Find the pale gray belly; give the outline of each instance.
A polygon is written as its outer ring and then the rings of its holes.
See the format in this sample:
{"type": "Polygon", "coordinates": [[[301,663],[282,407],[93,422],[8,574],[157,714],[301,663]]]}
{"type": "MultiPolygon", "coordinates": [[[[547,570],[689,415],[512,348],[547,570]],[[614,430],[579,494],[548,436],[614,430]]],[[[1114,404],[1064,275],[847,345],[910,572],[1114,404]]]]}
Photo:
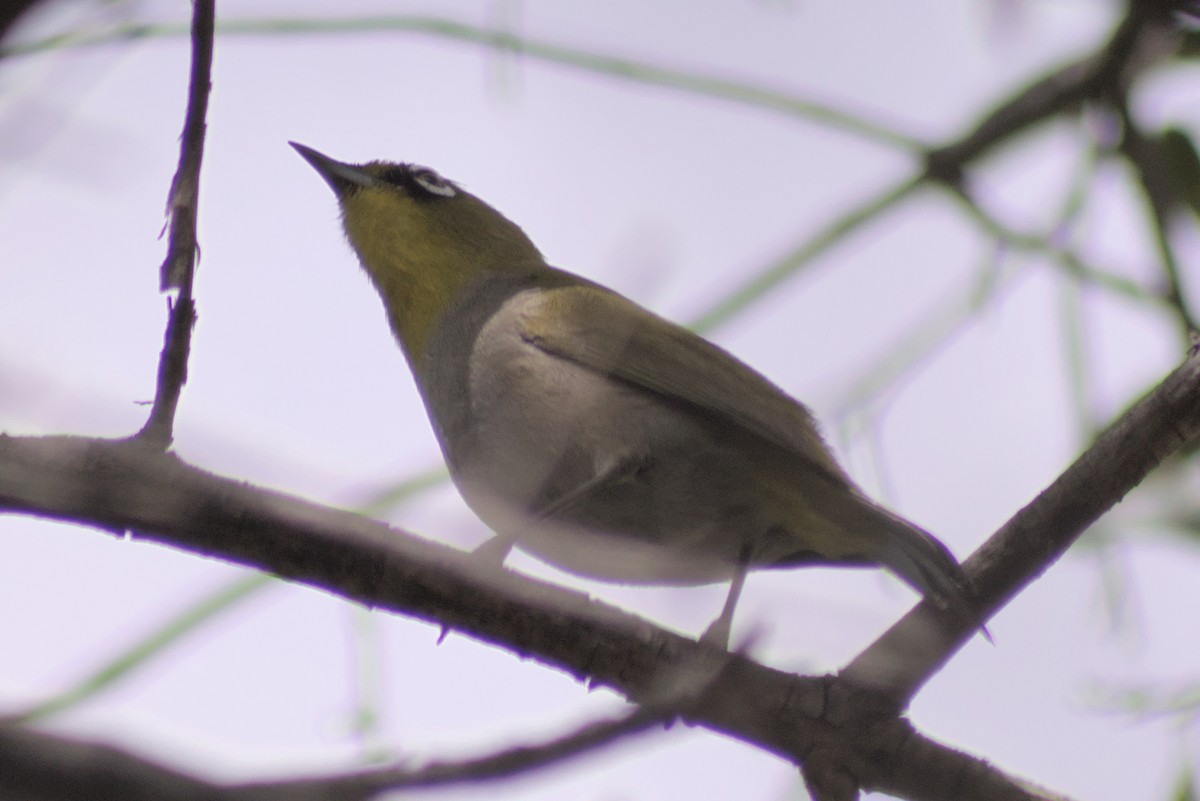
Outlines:
{"type": "Polygon", "coordinates": [[[745,497],[751,470],[708,424],[663,400],[546,353],[518,337],[512,317],[520,307],[519,295],[484,325],[468,374],[471,429],[468,446],[455,455],[455,474],[461,493],[485,523],[529,552],[567,571],[614,581],[666,583],[704,583],[726,579],[733,574],[745,536],[770,524],[758,518],[752,499],[745,497]],[[586,485],[592,488],[559,509],[554,505],[586,485]]]}

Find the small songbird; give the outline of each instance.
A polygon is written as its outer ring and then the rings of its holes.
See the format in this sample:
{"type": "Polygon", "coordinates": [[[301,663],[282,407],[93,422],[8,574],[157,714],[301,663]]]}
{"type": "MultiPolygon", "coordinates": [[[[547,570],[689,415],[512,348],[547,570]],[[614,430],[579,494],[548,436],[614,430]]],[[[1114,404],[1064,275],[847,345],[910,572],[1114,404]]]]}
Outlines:
{"type": "Polygon", "coordinates": [[[880,565],[972,623],[979,621],[970,585],[956,560],[936,538],[869,499],[837,464],[808,409],[726,351],[598,284],[549,265],[522,229],[480,199],[423,165],[377,161],[359,165],[341,163],[305,146],[291,143],[334,190],[341,207],[345,232],[384,304],[392,330],[411,368],[453,479],[469,506],[497,535],[482,548],[501,560],[514,545],[568,572],[621,583],[694,585],[732,580],[724,609],[704,638],[726,646],[732,615],[748,569],[819,565],[880,565]]]}

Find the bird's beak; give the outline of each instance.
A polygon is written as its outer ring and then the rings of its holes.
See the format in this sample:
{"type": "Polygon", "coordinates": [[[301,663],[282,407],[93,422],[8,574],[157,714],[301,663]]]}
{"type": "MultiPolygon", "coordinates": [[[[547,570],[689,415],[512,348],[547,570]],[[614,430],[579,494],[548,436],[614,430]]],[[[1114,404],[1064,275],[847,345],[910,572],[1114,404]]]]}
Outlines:
{"type": "Polygon", "coordinates": [[[377,180],[358,166],[337,161],[311,148],[293,141],[288,141],[290,145],[321,175],[340,198],[351,190],[358,187],[369,187],[376,184],[377,180]]]}

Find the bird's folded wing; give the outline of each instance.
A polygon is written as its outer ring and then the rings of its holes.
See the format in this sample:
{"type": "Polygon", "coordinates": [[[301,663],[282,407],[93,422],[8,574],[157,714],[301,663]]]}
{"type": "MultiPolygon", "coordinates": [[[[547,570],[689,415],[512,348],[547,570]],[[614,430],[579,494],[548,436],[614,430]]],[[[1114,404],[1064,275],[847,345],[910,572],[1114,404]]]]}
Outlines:
{"type": "Polygon", "coordinates": [[[686,329],[650,313],[620,295],[593,285],[558,288],[543,293],[522,319],[519,327],[525,340],[541,350],[655,394],[712,415],[795,454],[837,482],[849,481],[822,441],[810,411],[758,373],[723,350],[686,329]]]}

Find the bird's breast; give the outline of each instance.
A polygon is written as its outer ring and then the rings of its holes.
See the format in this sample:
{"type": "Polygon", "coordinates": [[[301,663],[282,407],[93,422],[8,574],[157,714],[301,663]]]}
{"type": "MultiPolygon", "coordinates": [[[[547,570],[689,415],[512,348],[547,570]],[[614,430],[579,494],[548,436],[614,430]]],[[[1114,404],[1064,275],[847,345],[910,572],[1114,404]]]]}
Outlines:
{"type": "Polygon", "coordinates": [[[662,410],[652,399],[597,372],[541,350],[521,335],[521,320],[537,306],[536,289],[514,295],[483,325],[471,354],[467,376],[467,391],[472,423],[471,450],[463,466],[509,496],[538,503],[542,494],[592,478],[617,462],[633,460],[654,452],[656,433],[680,426],[680,421],[662,410]]]}
{"type": "Polygon", "coordinates": [[[524,317],[537,311],[539,289],[516,293],[483,323],[472,347],[463,382],[469,432],[445,448],[461,493],[484,522],[528,551],[570,572],[618,581],[701,583],[727,578],[732,572],[737,547],[713,548],[712,541],[730,541],[714,532],[715,510],[707,510],[703,483],[694,472],[704,469],[704,453],[711,450],[710,437],[702,425],[656,397],[589,368],[544,351],[521,335],[524,317]]]}

